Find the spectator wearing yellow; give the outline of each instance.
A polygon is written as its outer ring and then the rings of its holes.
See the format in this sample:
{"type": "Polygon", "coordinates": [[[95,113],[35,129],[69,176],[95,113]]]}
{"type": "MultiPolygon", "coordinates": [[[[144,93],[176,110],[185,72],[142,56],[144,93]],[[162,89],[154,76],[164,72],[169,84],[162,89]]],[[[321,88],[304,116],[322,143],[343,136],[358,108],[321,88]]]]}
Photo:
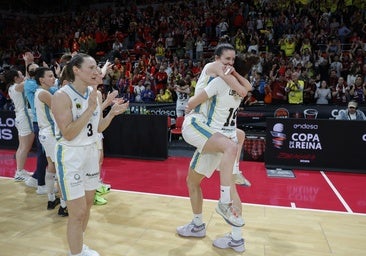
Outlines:
{"type": "Polygon", "coordinates": [[[291,78],[287,83],[285,89],[285,90],[288,94],[288,102],[291,104],[302,104],[303,102],[303,95],[304,85],[304,81],[298,79],[300,74],[298,72],[294,72],[293,74],[292,72],[291,78]]]}

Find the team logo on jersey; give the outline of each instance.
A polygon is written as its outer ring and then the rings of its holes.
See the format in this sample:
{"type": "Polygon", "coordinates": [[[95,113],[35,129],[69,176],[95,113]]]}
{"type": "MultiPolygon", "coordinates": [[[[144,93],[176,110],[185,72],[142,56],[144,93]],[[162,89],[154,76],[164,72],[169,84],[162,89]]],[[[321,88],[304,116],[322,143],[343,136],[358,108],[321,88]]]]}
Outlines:
{"type": "Polygon", "coordinates": [[[80,103],[76,103],[76,108],[79,109],[81,108],[81,104],[80,103]]]}
{"type": "Polygon", "coordinates": [[[75,180],[80,180],[80,178],[81,178],[79,174],[75,174],[74,177],[75,180]]]}
{"type": "Polygon", "coordinates": [[[230,90],[229,93],[229,95],[233,96],[236,97],[234,96],[239,96],[239,94],[234,90],[230,90]]]}

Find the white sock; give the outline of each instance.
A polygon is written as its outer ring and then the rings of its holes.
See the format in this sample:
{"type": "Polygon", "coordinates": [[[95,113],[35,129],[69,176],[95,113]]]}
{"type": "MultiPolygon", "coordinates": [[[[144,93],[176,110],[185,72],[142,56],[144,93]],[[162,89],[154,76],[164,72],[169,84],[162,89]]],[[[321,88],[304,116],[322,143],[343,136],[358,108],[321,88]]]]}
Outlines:
{"type": "Polygon", "coordinates": [[[240,173],[239,166],[239,162],[235,161],[235,163],[233,167],[233,174],[237,174],[240,173]]]}
{"type": "Polygon", "coordinates": [[[48,193],[54,193],[54,184],[55,174],[53,173],[49,173],[51,172],[46,171],[45,179],[45,183],[47,190],[48,193]]]}
{"type": "Polygon", "coordinates": [[[60,204],[62,208],[65,208],[66,207],[66,203],[64,199],[62,197],[60,200],[60,204]]]}
{"type": "Polygon", "coordinates": [[[199,226],[203,224],[202,216],[202,212],[201,214],[194,214],[193,219],[193,223],[197,226],[199,226]]]}
{"type": "Polygon", "coordinates": [[[238,227],[232,226],[232,230],[231,234],[233,239],[236,240],[240,240],[242,237],[242,227],[238,227]]]}
{"type": "Polygon", "coordinates": [[[227,204],[231,202],[230,195],[230,186],[220,186],[220,202],[223,203],[227,204]]]}
{"type": "Polygon", "coordinates": [[[48,201],[55,201],[56,197],[54,193],[48,193],[48,201]]]}

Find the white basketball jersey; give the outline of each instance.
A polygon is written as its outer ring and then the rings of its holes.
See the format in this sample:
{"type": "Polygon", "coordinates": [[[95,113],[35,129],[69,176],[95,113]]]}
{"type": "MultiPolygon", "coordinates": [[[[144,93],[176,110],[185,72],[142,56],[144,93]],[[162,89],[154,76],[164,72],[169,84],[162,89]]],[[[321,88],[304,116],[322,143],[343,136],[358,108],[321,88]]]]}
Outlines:
{"type": "Polygon", "coordinates": [[[27,101],[24,92],[20,92],[15,90],[16,84],[14,84],[10,86],[8,90],[9,95],[12,100],[14,104],[16,116],[28,116],[31,120],[31,116],[29,116],[29,111],[27,101]]]}
{"type": "Polygon", "coordinates": [[[42,92],[48,92],[48,91],[40,87],[36,90],[35,94],[34,103],[36,111],[38,124],[40,131],[42,131],[42,134],[50,134],[55,135],[55,129],[54,131],[55,125],[54,118],[50,108],[43,102],[39,99],[39,94],[42,92]]]}
{"type": "Polygon", "coordinates": [[[210,99],[201,105],[207,104],[207,113],[204,114],[207,116],[207,124],[211,127],[223,133],[231,133],[236,134],[236,126],[237,112],[240,105],[242,99],[235,91],[231,89],[223,79],[218,77],[210,81],[205,90],[208,95],[210,99]]]}
{"type": "Polygon", "coordinates": [[[189,94],[188,93],[176,91],[177,97],[176,105],[177,107],[179,106],[183,106],[183,110],[184,108],[188,103],[189,98],[189,94]]]}
{"type": "MultiPolygon", "coordinates": [[[[210,64],[206,64],[208,65],[205,65],[200,75],[196,84],[195,91],[195,95],[202,91],[208,84],[211,80],[216,78],[206,74],[207,69],[210,64]]],[[[195,108],[193,112],[197,114],[201,114],[207,118],[207,114],[206,116],[208,110],[207,108],[207,104],[200,104],[195,108]]]]}
{"type": "MultiPolygon", "coordinates": [[[[69,141],[63,138],[57,126],[56,127],[56,137],[59,143],[63,145],[72,146],[85,146],[90,144],[95,143],[99,140],[98,133],[98,128],[101,112],[99,100],[97,106],[92,115],[88,123],[74,139],[69,141]]],[[[85,95],[80,94],[69,84],[59,89],[70,97],[72,104],[72,116],[74,121],[76,120],[84,113],[88,106],[88,101],[90,94],[90,92],[94,89],[90,86],[88,87],[85,95]]]]}

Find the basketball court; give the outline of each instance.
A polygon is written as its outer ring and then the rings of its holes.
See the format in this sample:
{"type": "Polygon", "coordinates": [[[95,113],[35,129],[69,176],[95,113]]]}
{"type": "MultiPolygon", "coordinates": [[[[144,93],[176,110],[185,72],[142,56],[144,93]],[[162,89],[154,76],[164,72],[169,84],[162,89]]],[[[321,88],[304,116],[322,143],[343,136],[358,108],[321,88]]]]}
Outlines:
{"type": "MultiPolygon", "coordinates": [[[[363,255],[366,250],[366,175],[340,172],[293,170],[292,174],[278,172],[274,173],[267,172],[263,162],[242,161],[239,165],[252,184],[251,188],[237,187],[243,202],[245,219],[244,236],[246,240],[246,255],[363,255]]],[[[85,239],[86,243],[104,255],[231,255],[239,255],[232,250],[223,250],[212,247],[212,242],[216,237],[230,232],[230,228],[214,210],[219,196],[219,176],[216,172],[211,179],[204,180],[202,185],[204,194],[204,220],[207,225],[207,236],[202,239],[181,238],[175,233],[175,228],[190,221],[192,216],[185,180],[190,157],[170,156],[167,160],[161,161],[117,158],[104,158],[102,174],[104,182],[112,185],[112,191],[104,197],[109,201],[106,205],[93,207],[90,222],[85,239]]],[[[65,232],[67,219],[57,216],[57,211],[46,211],[47,196],[36,195],[35,190],[12,180],[15,168],[14,150],[0,150],[0,187],[2,192],[0,214],[0,255],[66,255],[67,245],[65,232]]],[[[35,165],[36,157],[30,157],[26,166],[31,171],[35,165]]]]}

